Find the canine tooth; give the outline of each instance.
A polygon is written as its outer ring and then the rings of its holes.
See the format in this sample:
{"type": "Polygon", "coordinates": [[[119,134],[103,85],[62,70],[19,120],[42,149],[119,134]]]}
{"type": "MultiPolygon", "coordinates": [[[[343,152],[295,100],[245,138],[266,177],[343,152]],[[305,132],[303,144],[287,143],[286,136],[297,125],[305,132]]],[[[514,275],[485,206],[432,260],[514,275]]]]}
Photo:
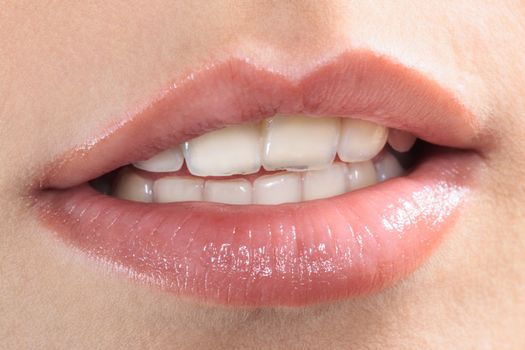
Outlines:
{"type": "Polygon", "coordinates": [[[170,177],[166,177],[156,180],[153,185],[153,201],[160,203],[174,202],[193,201],[202,201],[203,197],[204,181],[205,180],[194,177],[186,176],[174,176],[170,177]]]}
{"type": "Polygon", "coordinates": [[[140,202],[152,202],[152,189],[153,183],[151,180],[144,178],[132,171],[127,170],[123,170],[119,175],[115,189],[113,195],[118,198],[123,199],[140,202]]]}
{"type": "Polygon", "coordinates": [[[317,118],[302,116],[277,116],[264,121],[264,128],[262,164],[266,170],[278,170],[282,169],[291,170],[297,170],[318,169],[330,165],[334,159],[337,149],[340,122],[339,118],[317,118]]]}
{"type": "Polygon", "coordinates": [[[191,174],[198,176],[227,176],[235,174],[248,174],[257,172],[260,168],[261,163],[260,158],[260,149],[261,147],[259,130],[257,125],[249,124],[251,125],[236,125],[213,131],[203,135],[184,143],[184,154],[188,168],[191,174]]]}
{"type": "Polygon", "coordinates": [[[382,182],[394,177],[397,177],[403,175],[404,171],[397,159],[389,152],[385,152],[374,164],[376,169],[377,177],[378,182],[382,182]]]}
{"type": "Polygon", "coordinates": [[[184,160],[182,152],[179,145],[178,147],[169,149],[159,153],[151,158],[146,160],[133,163],[134,167],[147,171],[154,172],[171,172],[180,170],[183,164],[184,160]]]}
{"type": "Polygon", "coordinates": [[[388,138],[388,142],[393,149],[399,152],[406,152],[410,150],[416,141],[416,137],[410,133],[403,131],[395,129],[390,129],[388,138]]]}
{"type": "Polygon", "coordinates": [[[254,204],[276,204],[297,202],[301,202],[302,181],[300,173],[282,173],[280,174],[262,176],[256,179],[253,185],[254,189],[254,204]]]}
{"type": "Polygon", "coordinates": [[[348,168],[349,190],[355,190],[363,188],[377,183],[376,175],[376,171],[374,165],[372,161],[365,161],[363,162],[349,163],[348,168]]]}
{"type": "Polygon", "coordinates": [[[236,179],[234,180],[206,180],[204,188],[204,200],[206,201],[230,204],[251,204],[252,200],[252,186],[249,181],[242,179],[236,179]]]}
{"type": "Polygon", "coordinates": [[[308,171],[303,176],[303,200],[311,200],[335,196],[346,192],[347,184],[347,168],[345,163],[336,163],[325,169],[321,170],[308,171]]]}
{"type": "Polygon", "coordinates": [[[340,159],[345,162],[358,162],[372,159],[375,156],[382,150],[387,140],[388,134],[388,129],[383,126],[367,121],[356,119],[343,118],[342,123],[341,132],[338,150],[338,154],[340,159]]]}

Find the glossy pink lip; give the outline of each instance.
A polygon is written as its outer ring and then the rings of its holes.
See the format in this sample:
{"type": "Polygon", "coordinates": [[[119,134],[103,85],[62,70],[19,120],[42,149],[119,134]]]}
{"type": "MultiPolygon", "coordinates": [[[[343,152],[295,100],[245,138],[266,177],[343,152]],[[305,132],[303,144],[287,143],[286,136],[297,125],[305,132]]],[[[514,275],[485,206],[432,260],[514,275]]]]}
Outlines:
{"type": "Polygon", "coordinates": [[[429,142],[464,148],[474,148],[478,129],[474,119],[450,94],[415,71],[367,52],[356,52],[344,55],[297,82],[236,60],[216,65],[174,85],[151,105],[102,136],[97,137],[53,163],[39,181],[41,190],[37,201],[43,221],[68,242],[90,255],[127,271],[130,276],[179,294],[223,303],[241,305],[300,305],[359,295],[388,286],[415,269],[434,248],[451,226],[469,191],[469,174],[478,157],[468,152],[448,152],[430,156],[408,176],[391,180],[369,188],[329,199],[276,206],[234,206],[206,203],[158,204],[133,203],[104,196],[81,184],[119,166],[147,157],[164,148],[223,125],[259,119],[278,113],[304,113],[315,115],[359,116],[392,127],[410,131],[429,142]]]}

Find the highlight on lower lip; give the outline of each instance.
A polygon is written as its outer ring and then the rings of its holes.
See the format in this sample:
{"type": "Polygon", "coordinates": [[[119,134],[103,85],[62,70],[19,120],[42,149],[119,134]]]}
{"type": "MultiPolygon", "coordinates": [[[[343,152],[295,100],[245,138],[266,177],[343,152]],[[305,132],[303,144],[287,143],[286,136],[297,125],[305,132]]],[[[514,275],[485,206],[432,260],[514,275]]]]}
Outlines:
{"type": "Polygon", "coordinates": [[[104,260],[142,282],[155,285],[181,296],[232,305],[266,306],[273,305],[302,305],[356,296],[372,292],[390,285],[417,268],[450,229],[469,190],[467,178],[473,156],[468,154],[434,155],[421,164],[412,174],[352,193],[324,200],[267,207],[257,206],[235,206],[207,203],[148,204],[123,201],[99,194],[85,185],[74,189],[43,192],[38,204],[43,221],[68,242],[98,260],[104,260]]]}

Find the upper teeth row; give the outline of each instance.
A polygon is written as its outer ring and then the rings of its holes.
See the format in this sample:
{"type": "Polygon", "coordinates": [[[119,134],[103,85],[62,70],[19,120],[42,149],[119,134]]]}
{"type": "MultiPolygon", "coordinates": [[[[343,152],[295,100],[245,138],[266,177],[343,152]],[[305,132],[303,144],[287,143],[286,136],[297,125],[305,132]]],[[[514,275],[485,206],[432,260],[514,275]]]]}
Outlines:
{"type": "Polygon", "coordinates": [[[257,173],[262,166],[267,170],[283,170],[300,171],[325,168],[333,162],[337,154],[343,162],[358,162],[372,159],[380,152],[388,140],[392,147],[399,151],[408,151],[415,141],[415,136],[397,131],[392,131],[389,139],[389,130],[383,126],[365,120],[332,117],[328,118],[316,118],[304,116],[286,116],[280,115],[265,120],[260,123],[229,126],[200,136],[171,149],[162,152],[147,160],[135,163],[134,167],[153,172],[172,172],[180,170],[185,159],[190,173],[196,176],[228,176],[236,174],[248,174],[257,173]]]}

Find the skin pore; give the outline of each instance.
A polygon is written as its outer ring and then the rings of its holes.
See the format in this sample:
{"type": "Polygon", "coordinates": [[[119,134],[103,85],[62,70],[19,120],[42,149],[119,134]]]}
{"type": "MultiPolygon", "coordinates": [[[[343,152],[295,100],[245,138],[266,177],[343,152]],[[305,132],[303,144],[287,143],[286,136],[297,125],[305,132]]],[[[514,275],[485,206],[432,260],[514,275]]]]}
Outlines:
{"type": "Polygon", "coordinates": [[[387,349],[519,349],[525,347],[525,241],[524,229],[525,187],[520,183],[525,173],[525,51],[525,3],[518,1],[242,1],[159,1],[94,1],[78,3],[35,1],[7,1],[0,12],[0,157],[3,165],[0,175],[0,315],[0,341],[8,348],[140,348],[215,349],[250,348],[301,349],[316,348],[387,349]],[[58,240],[38,220],[27,198],[31,182],[48,162],[125,117],[133,109],[150,100],[167,83],[214,62],[237,57],[298,80],[321,63],[354,48],[369,49],[391,57],[418,70],[454,93],[485,127],[479,137],[487,140],[479,151],[483,164],[476,174],[478,186],[462,215],[435,254],[417,271],[393,287],[365,297],[302,308],[234,309],[180,298],[117,278],[58,240]]]}

